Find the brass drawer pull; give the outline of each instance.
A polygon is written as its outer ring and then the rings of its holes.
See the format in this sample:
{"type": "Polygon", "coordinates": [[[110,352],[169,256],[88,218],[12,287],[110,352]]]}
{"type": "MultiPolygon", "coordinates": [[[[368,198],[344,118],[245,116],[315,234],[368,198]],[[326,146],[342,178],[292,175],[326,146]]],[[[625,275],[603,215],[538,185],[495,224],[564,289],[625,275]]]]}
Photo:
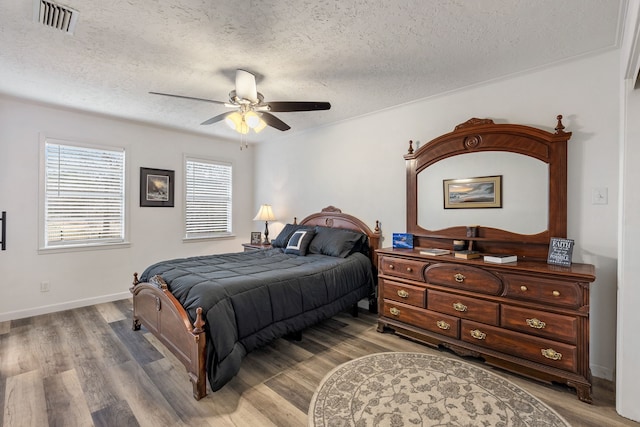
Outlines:
{"type": "Polygon", "coordinates": [[[397,291],[397,295],[402,298],[407,298],[409,297],[409,293],[405,290],[400,289],[400,290],[397,291]]]}
{"type": "Polygon", "coordinates": [[[454,280],[459,283],[462,283],[466,278],[463,274],[459,273],[458,273],[454,275],[454,280]]]}
{"type": "Polygon", "coordinates": [[[522,285],[520,288],[521,291],[526,292],[528,290],[527,286],[522,285]]]}
{"type": "Polygon", "coordinates": [[[388,268],[391,270],[392,270],[396,267],[392,264],[389,264],[388,268]]]}
{"type": "Polygon", "coordinates": [[[448,323],[442,320],[440,320],[436,322],[437,327],[443,330],[448,330],[452,327],[448,323]]]}
{"type": "Polygon", "coordinates": [[[556,290],[555,290],[552,292],[553,296],[557,297],[560,296],[560,292],[556,290]]]}
{"type": "Polygon", "coordinates": [[[487,339],[486,338],[486,333],[484,333],[481,331],[477,329],[475,329],[470,331],[471,336],[476,339],[481,340],[487,339]]]}
{"type": "Polygon", "coordinates": [[[410,267],[408,267],[407,266],[406,271],[410,273],[411,272],[414,270],[410,267]]]}
{"type": "Polygon", "coordinates": [[[550,348],[548,349],[541,349],[541,352],[543,356],[549,359],[555,360],[557,361],[562,359],[562,354],[557,352],[550,348]]]}
{"type": "Polygon", "coordinates": [[[395,316],[399,316],[400,315],[400,311],[399,309],[395,307],[391,307],[390,309],[390,313],[395,316]]]}
{"type": "Polygon", "coordinates": [[[466,312],[468,308],[467,306],[459,302],[457,302],[452,304],[453,308],[457,311],[462,312],[466,312]]]}
{"type": "Polygon", "coordinates": [[[545,322],[535,318],[531,318],[533,319],[526,319],[526,323],[532,328],[538,329],[542,329],[546,327],[546,323],[545,322]]]}

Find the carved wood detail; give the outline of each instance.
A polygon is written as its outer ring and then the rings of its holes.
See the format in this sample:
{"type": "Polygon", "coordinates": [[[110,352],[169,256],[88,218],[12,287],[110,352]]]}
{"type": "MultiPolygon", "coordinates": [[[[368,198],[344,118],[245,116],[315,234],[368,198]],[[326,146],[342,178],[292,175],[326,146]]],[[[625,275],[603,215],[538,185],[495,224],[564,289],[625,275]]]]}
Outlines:
{"type": "Polygon", "coordinates": [[[479,227],[479,234],[472,239],[476,250],[492,253],[510,253],[540,259],[546,259],[550,237],[566,237],[567,231],[567,143],[571,136],[571,132],[565,132],[562,122],[562,115],[558,115],[554,133],[524,125],[504,124],[496,124],[490,119],[473,118],[456,126],[453,131],[438,137],[405,155],[406,167],[407,232],[414,235],[414,245],[425,247],[449,247],[452,240],[468,240],[465,227],[461,225],[439,230],[428,230],[418,225],[418,174],[428,167],[442,160],[471,151],[477,152],[494,151],[510,152],[532,157],[546,163],[549,169],[548,204],[548,223],[545,231],[532,235],[525,235],[489,227],[479,227]]]}

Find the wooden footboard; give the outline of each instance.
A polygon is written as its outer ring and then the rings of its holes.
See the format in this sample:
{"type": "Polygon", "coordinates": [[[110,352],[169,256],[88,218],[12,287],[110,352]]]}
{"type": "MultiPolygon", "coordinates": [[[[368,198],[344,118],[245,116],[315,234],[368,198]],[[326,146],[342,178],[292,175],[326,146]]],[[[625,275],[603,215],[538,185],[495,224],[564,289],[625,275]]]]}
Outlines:
{"type": "Polygon", "coordinates": [[[142,324],[155,336],[183,363],[186,368],[193,387],[193,396],[198,400],[206,395],[205,343],[204,322],[202,316],[202,308],[197,308],[197,318],[192,326],[185,310],[168,289],[166,282],[159,276],[155,276],[147,283],[139,282],[137,273],[134,273],[133,285],[130,289],[133,295],[133,330],[139,330],[142,324]]]}

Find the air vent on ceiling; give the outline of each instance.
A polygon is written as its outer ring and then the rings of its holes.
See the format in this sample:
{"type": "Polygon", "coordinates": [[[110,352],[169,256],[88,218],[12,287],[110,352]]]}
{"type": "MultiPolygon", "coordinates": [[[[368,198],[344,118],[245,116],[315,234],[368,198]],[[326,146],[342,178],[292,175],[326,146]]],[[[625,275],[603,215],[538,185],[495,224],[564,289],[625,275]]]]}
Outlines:
{"type": "Polygon", "coordinates": [[[58,29],[72,35],[74,32],[78,17],[79,12],[66,6],[60,5],[50,1],[38,0],[34,0],[34,20],[52,28],[58,29]]]}

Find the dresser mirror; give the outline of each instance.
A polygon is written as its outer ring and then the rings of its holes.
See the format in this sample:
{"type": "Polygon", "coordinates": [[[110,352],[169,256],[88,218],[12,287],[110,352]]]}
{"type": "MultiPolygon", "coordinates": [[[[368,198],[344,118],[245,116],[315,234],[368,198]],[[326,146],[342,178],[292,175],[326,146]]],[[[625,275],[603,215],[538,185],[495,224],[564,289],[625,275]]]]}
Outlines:
{"type": "Polygon", "coordinates": [[[549,176],[547,164],[535,158],[508,152],[473,152],[450,157],[433,164],[419,173],[417,180],[417,215],[419,227],[429,230],[439,230],[462,224],[481,224],[486,227],[501,228],[518,234],[536,234],[546,231],[548,224],[548,185],[549,176]],[[445,209],[443,181],[451,179],[482,177],[492,175],[501,175],[502,208],[462,209],[445,209]]]}
{"type": "Polygon", "coordinates": [[[466,239],[466,226],[478,225],[478,233],[473,246],[483,252],[502,253],[515,253],[521,257],[546,258],[550,237],[566,237],[566,144],[572,133],[565,131],[559,115],[554,133],[524,125],[496,124],[491,119],[472,119],[458,126],[451,132],[429,141],[414,152],[411,142],[405,158],[407,165],[407,232],[414,234],[415,246],[449,248],[453,240],[466,239]],[[443,180],[480,177],[501,176],[502,202],[499,208],[445,209],[444,202],[443,180]]]}

